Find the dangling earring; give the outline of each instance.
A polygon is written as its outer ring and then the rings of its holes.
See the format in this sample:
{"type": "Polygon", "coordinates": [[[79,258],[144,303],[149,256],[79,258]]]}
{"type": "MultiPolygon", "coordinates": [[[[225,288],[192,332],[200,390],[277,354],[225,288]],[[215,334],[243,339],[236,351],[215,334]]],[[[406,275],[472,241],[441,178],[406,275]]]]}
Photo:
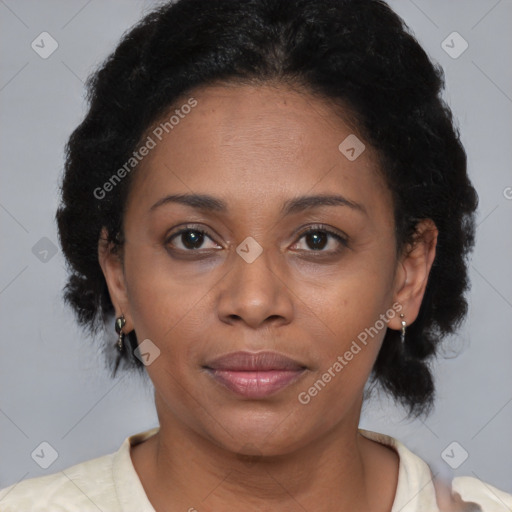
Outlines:
{"type": "Polygon", "coordinates": [[[123,328],[126,322],[124,315],[120,315],[122,316],[116,318],[115,323],[115,328],[117,335],[118,333],[118,338],[117,345],[120,351],[124,350],[123,349],[123,343],[124,333],[122,332],[122,328],[123,328]]]}
{"type": "Polygon", "coordinates": [[[400,340],[402,345],[406,344],[405,343],[405,338],[406,328],[407,324],[405,320],[403,320],[404,318],[404,314],[402,313],[400,313],[401,323],[401,331],[400,340]]]}

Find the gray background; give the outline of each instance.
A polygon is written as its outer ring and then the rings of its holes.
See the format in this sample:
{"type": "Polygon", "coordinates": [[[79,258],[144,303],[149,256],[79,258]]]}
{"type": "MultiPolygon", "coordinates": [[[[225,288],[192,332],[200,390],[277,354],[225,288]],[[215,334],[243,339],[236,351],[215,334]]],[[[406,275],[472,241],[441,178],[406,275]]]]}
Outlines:
{"type": "MultiPolygon", "coordinates": [[[[151,386],[126,374],[111,380],[98,355],[90,351],[90,340],[76,327],[71,311],[62,304],[61,291],[66,275],[62,253],[40,252],[58,242],[54,217],[65,142],[85,113],[83,82],[89,73],[113,50],[122,33],[155,4],[142,0],[0,1],[1,72],[0,77],[1,149],[0,219],[2,232],[0,287],[1,354],[0,363],[0,488],[23,479],[56,472],[70,465],[117,450],[124,437],[157,425],[151,386]],[[42,59],[30,46],[42,31],[49,32],[60,46],[48,59],[42,59]],[[59,455],[48,469],[39,468],[30,455],[45,440],[59,455]]],[[[510,0],[394,0],[390,4],[403,17],[432,58],[444,66],[447,82],[446,97],[457,117],[468,154],[470,175],[480,195],[477,246],[470,265],[472,286],[469,318],[456,337],[447,341],[443,356],[436,364],[438,396],[435,412],[425,421],[405,421],[403,412],[384,398],[373,400],[364,407],[361,427],[393,435],[430,464],[434,471],[450,474],[450,469],[440,454],[455,440],[470,456],[452,474],[475,476],[512,493],[512,375],[511,369],[512,285],[511,272],[512,176],[509,165],[512,160],[512,70],[510,63],[512,4],[510,0]],[[440,43],[455,30],[470,44],[467,50],[455,60],[446,53],[440,43]]],[[[456,446],[451,460],[461,458],[462,450],[456,446]]]]}

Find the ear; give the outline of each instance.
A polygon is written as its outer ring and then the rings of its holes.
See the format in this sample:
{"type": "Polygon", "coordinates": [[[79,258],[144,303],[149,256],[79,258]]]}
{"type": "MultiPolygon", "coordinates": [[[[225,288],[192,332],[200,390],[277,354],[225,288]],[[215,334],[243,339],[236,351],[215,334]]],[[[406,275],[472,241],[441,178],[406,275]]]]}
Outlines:
{"type": "Polygon", "coordinates": [[[98,243],[98,259],[104,275],[112,302],[114,306],[116,318],[124,314],[126,322],[122,332],[127,333],[133,330],[133,324],[130,312],[128,296],[122,260],[118,253],[113,252],[113,244],[108,242],[107,236],[109,232],[103,226],[98,243]]]}
{"type": "MultiPolygon", "coordinates": [[[[400,312],[404,314],[403,320],[409,325],[416,320],[418,315],[426,288],[430,271],[435,257],[438,234],[438,230],[434,222],[430,219],[424,219],[417,224],[413,242],[407,245],[399,261],[395,279],[395,301],[402,305],[400,312]]],[[[400,330],[402,318],[398,315],[389,321],[389,328],[400,330]]]]}

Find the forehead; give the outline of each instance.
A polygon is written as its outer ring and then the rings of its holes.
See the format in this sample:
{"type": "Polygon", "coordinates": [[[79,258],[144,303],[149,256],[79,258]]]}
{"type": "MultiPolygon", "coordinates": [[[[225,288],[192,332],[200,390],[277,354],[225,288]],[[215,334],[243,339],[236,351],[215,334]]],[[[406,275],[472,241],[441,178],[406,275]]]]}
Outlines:
{"type": "Polygon", "coordinates": [[[150,128],[147,133],[155,145],[141,163],[135,174],[132,189],[140,201],[154,202],[166,193],[206,193],[224,198],[228,204],[250,203],[255,209],[269,202],[280,205],[291,196],[303,195],[308,192],[329,193],[336,191],[359,198],[381,196],[381,202],[386,200],[387,188],[380,175],[376,154],[367,144],[356,159],[350,159],[343,153],[344,141],[361,142],[355,150],[360,151],[364,143],[351,126],[346,123],[330,103],[315,96],[283,86],[219,85],[196,89],[176,103],[172,110],[150,128]],[[180,105],[191,104],[190,97],[196,102],[195,107],[180,109],[180,105]]]}

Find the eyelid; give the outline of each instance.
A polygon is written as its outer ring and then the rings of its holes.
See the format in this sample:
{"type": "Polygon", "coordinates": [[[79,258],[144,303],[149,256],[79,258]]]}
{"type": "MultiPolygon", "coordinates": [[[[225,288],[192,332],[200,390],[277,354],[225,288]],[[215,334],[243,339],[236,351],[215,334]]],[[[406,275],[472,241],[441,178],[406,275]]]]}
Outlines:
{"type": "Polygon", "coordinates": [[[319,250],[309,249],[291,249],[292,252],[296,253],[297,257],[319,262],[324,261],[326,257],[328,262],[333,257],[341,257],[344,252],[351,249],[351,245],[349,245],[350,238],[344,233],[324,225],[319,224],[311,226],[301,232],[296,240],[291,247],[300,244],[302,239],[310,233],[321,232],[326,233],[328,237],[334,238],[337,243],[337,247],[333,249],[327,250],[323,248],[319,250]]]}
{"type": "Polygon", "coordinates": [[[350,241],[350,237],[343,232],[322,224],[314,224],[312,225],[308,225],[306,229],[299,232],[297,241],[303,237],[311,232],[323,231],[333,236],[339,240],[343,245],[348,245],[349,241],[350,241]]]}
{"type": "Polygon", "coordinates": [[[165,236],[165,243],[167,244],[171,242],[175,238],[187,231],[196,231],[205,235],[218,245],[221,245],[212,235],[209,230],[198,224],[190,223],[192,224],[184,224],[178,227],[181,228],[176,231],[173,230],[178,228],[175,226],[170,234],[165,236]]]}
{"type": "MultiPolygon", "coordinates": [[[[300,232],[295,235],[295,242],[291,245],[294,245],[300,241],[303,237],[312,232],[322,231],[334,237],[339,243],[345,247],[348,247],[349,239],[348,235],[340,231],[323,224],[315,224],[311,225],[302,226],[295,231],[300,232]]],[[[190,223],[192,224],[183,224],[180,229],[174,231],[169,235],[165,237],[165,243],[168,244],[175,238],[187,231],[196,231],[207,236],[211,240],[218,245],[222,245],[210,234],[209,230],[198,224],[190,223]]],[[[333,251],[318,251],[327,253],[333,251]]],[[[306,252],[316,252],[312,250],[306,252]]]]}

